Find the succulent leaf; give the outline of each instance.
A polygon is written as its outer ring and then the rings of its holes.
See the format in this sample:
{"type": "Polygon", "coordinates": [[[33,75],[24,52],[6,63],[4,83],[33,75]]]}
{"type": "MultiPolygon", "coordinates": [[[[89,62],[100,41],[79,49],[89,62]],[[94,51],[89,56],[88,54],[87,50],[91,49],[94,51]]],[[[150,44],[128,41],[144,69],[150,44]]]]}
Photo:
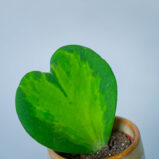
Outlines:
{"type": "Polygon", "coordinates": [[[115,77],[109,65],[97,54],[92,49],[77,45],[68,45],[58,49],[53,55],[50,62],[50,73],[45,73],[38,71],[29,72],[23,77],[18,87],[16,94],[16,110],[19,118],[25,130],[36,140],[40,143],[56,151],[70,153],[95,153],[108,142],[111,132],[115,115],[117,96],[117,86],[115,77]]]}

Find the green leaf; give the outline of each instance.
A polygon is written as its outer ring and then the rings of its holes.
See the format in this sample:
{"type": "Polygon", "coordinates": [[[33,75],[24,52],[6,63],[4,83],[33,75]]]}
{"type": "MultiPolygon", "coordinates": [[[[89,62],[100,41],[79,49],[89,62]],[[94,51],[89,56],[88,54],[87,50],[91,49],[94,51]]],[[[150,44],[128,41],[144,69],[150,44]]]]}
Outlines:
{"type": "Polygon", "coordinates": [[[69,45],[60,48],[52,56],[50,64],[51,68],[50,73],[45,73],[37,71],[30,72],[24,76],[20,83],[16,93],[16,110],[20,120],[25,130],[36,140],[40,143],[56,151],[70,153],[95,153],[108,142],[111,132],[114,120],[116,107],[117,95],[117,86],[115,77],[109,65],[98,55],[90,49],[82,46],[74,45],[69,45]]]}

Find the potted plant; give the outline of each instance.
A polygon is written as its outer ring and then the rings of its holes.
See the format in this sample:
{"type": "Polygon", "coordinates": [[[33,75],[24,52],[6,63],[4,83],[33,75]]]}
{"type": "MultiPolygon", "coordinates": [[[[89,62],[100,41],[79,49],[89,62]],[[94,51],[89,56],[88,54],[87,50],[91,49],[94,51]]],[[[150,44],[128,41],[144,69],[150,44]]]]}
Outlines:
{"type": "Polygon", "coordinates": [[[144,154],[139,132],[136,126],[128,120],[118,117],[115,118],[115,114],[117,99],[117,85],[115,77],[110,67],[107,62],[91,49],[77,45],[68,45],[58,49],[53,55],[50,62],[50,72],[46,73],[38,71],[28,72],[22,79],[17,89],[16,96],[16,110],[20,121],[28,134],[41,144],[49,148],[49,155],[51,159],[73,158],[90,159],[109,158],[114,159],[118,158],[137,159],[144,159],[144,154]],[[123,137],[126,143],[120,141],[123,137]],[[121,144],[125,144],[124,149],[121,144]],[[109,151],[113,149],[113,153],[109,151]],[[116,142],[117,138],[119,141],[116,142]]]}

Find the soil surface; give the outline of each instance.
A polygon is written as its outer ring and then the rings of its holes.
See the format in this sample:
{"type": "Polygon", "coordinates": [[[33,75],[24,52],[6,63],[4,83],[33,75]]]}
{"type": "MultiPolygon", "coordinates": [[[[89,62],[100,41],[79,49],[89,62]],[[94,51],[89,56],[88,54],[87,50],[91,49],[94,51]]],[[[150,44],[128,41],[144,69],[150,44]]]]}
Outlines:
{"type": "Polygon", "coordinates": [[[132,141],[132,139],[127,135],[123,133],[118,131],[113,131],[109,143],[99,151],[95,154],[75,154],[61,153],[57,153],[67,159],[104,159],[115,155],[121,152],[126,149],[131,145],[132,141]]]}

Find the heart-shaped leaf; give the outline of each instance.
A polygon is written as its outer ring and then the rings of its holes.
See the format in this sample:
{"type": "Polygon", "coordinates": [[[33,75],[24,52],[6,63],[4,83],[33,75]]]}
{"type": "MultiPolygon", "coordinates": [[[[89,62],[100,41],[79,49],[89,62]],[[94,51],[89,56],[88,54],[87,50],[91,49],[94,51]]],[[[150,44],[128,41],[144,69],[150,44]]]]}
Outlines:
{"type": "Polygon", "coordinates": [[[71,153],[92,153],[96,152],[108,142],[111,132],[115,114],[117,97],[117,87],[114,75],[109,65],[98,55],[95,52],[88,48],[76,45],[70,45],[59,48],[53,55],[51,59],[51,73],[44,73],[37,71],[30,72],[24,76],[20,83],[16,93],[16,111],[23,126],[28,133],[36,140],[40,143],[56,151],[71,153]]]}

